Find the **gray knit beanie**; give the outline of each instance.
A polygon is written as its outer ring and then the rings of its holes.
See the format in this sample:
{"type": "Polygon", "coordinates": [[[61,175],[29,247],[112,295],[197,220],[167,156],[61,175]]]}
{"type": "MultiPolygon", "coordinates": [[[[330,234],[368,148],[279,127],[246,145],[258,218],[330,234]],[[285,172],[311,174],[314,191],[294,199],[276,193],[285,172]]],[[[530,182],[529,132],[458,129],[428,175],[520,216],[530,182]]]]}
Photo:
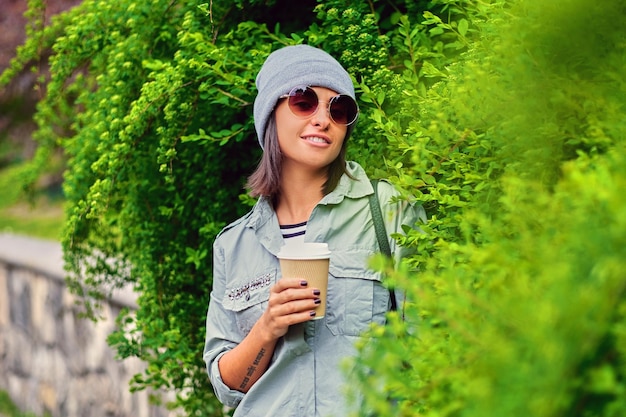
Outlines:
{"type": "Polygon", "coordinates": [[[284,47],[271,53],[263,65],[256,78],[258,93],[255,99],[253,111],[256,132],[260,145],[264,148],[264,133],[269,118],[280,96],[289,93],[294,86],[315,86],[328,88],[342,94],[348,95],[356,100],[353,83],[348,73],[331,55],[320,49],[307,45],[302,44],[284,47]]]}

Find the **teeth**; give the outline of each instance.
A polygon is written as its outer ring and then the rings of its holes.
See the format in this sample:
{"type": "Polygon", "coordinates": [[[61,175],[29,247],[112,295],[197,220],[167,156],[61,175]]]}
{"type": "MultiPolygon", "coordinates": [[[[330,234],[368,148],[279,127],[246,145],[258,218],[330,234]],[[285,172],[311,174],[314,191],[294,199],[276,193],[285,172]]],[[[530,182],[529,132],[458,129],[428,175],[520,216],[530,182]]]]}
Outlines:
{"type": "Polygon", "coordinates": [[[328,142],[324,139],[319,137],[306,137],[306,140],[313,142],[320,143],[326,143],[328,142]]]}

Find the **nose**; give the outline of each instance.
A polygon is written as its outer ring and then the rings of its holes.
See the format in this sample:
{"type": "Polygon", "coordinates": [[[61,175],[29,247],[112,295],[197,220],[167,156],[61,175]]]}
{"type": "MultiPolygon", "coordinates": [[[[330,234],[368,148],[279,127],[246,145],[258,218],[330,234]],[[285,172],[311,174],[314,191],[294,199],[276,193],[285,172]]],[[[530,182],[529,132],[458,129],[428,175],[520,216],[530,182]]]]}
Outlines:
{"type": "Polygon", "coordinates": [[[311,123],[316,126],[320,126],[324,128],[328,127],[332,119],[330,115],[329,102],[319,101],[317,110],[316,110],[311,119],[311,123]]]}

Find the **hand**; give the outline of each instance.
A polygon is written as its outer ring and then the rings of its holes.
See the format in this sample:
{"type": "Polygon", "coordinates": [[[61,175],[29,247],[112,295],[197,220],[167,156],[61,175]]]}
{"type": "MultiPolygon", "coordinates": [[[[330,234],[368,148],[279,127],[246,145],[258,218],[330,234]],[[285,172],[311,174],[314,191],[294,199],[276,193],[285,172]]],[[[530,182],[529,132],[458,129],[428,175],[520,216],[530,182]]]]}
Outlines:
{"type": "Polygon", "coordinates": [[[281,337],[286,333],[290,325],[307,321],[311,319],[315,316],[315,309],[320,302],[319,295],[319,290],[314,288],[309,288],[306,281],[296,278],[282,278],[276,284],[271,287],[268,305],[266,310],[259,320],[264,329],[264,333],[274,339],[281,337]]]}

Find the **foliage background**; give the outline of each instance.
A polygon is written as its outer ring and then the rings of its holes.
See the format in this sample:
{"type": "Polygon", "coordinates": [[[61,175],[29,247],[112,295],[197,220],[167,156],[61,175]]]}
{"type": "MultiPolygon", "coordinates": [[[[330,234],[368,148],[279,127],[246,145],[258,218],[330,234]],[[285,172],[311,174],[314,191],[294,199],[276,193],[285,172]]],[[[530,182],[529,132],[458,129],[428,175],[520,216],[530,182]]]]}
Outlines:
{"type": "Polygon", "coordinates": [[[373,332],[388,335],[375,344],[363,344],[356,386],[379,415],[478,416],[619,416],[626,411],[624,400],[624,297],[626,270],[626,204],[624,188],[626,78],[624,74],[626,8],[616,0],[593,5],[585,1],[565,0],[557,2],[519,1],[471,7],[470,31],[474,31],[467,50],[443,70],[445,76],[422,95],[406,88],[400,113],[420,115],[395,131],[389,128],[387,136],[404,150],[411,162],[398,169],[397,183],[429,193],[418,198],[438,202],[424,236],[409,237],[405,243],[419,245],[422,254],[413,260],[422,270],[417,274],[396,274],[397,281],[417,301],[406,306],[406,316],[421,321],[400,323],[373,332]]]}
{"type": "Polygon", "coordinates": [[[400,242],[419,249],[398,271],[389,271],[390,282],[403,288],[413,301],[405,306],[405,322],[392,315],[388,326],[371,330],[378,337],[361,346],[361,356],[346,368],[355,379],[349,396],[364,396],[362,415],[427,416],[621,416],[626,412],[624,377],[624,292],[626,221],[624,137],[626,10],[621,1],[541,0],[326,1],[293,3],[286,1],[119,1],[110,3],[88,0],[44,26],[36,13],[45,3],[31,0],[32,23],[28,39],[11,68],[0,76],[2,86],[50,47],[50,77],[41,81],[47,92],[37,108],[39,153],[20,174],[27,187],[47,168],[60,148],[67,161],[63,187],[68,209],[63,241],[71,286],[85,297],[86,313],[97,317],[97,302],[112,288],[130,283],[141,293],[138,311],[120,316],[120,329],[108,339],[121,357],[138,356],[148,364],[147,372],[135,377],[135,389],[160,388],[178,393],[174,406],[191,416],[219,416],[224,412],[211,393],[201,358],[205,315],[211,283],[211,244],[220,227],[244,213],[251,202],[241,187],[259,158],[251,115],[256,72],[270,51],[282,45],[304,42],[324,48],[339,59],[356,78],[363,112],[348,155],[362,163],[371,175],[389,177],[406,196],[424,203],[431,218],[421,233],[411,233],[400,242]]]}

